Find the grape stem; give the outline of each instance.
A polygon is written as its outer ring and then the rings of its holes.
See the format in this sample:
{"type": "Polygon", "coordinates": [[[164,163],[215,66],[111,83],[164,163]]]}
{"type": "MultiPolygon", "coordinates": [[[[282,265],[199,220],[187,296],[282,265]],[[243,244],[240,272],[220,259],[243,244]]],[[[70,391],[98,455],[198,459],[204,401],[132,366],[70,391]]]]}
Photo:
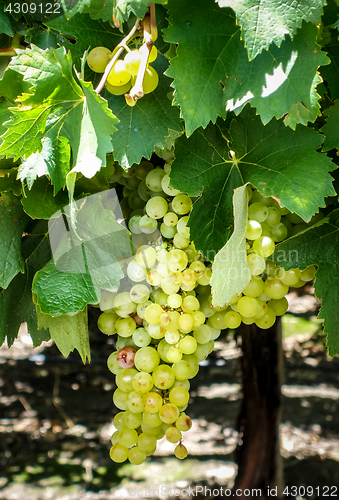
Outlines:
{"type": "Polygon", "coordinates": [[[95,91],[96,93],[100,93],[104,86],[108,76],[112,68],[122,52],[126,49],[127,44],[134,36],[139,27],[140,19],[137,19],[133,27],[126,37],[119,43],[113,51],[111,55],[112,55],[112,59],[106,67],[102,77],[95,91]]]}
{"type": "Polygon", "coordinates": [[[14,48],[11,46],[7,48],[1,48],[0,51],[0,56],[6,56],[8,57],[15,56],[17,55],[14,48]]]}
{"type": "Polygon", "coordinates": [[[12,39],[12,43],[10,47],[0,49],[0,56],[5,56],[9,57],[16,56],[17,54],[15,50],[16,48],[24,49],[25,47],[21,45],[22,34],[16,33],[15,34],[12,39]]]}
{"type": "Polygon", "coordinates": [[[151,35],[153,42],[157,39],[158,35],[157,23],[156,22],[155,3],[150,3],[150,21],[151,35]]]}
{"type": "Polygon", "coordinates": [[[143,20],[144,42],[142,46],[139,50],[142,56],[140,62],[139,68],[136,80],[134,85],[128,94],[124,94],[126,99],[133,99],[133,101],[136,101],[144,96],[143,85],[144,78],[147,67],[149,57],[153,44],[152,36],[151,33],[150,16],[147,15],[143,20]]]}

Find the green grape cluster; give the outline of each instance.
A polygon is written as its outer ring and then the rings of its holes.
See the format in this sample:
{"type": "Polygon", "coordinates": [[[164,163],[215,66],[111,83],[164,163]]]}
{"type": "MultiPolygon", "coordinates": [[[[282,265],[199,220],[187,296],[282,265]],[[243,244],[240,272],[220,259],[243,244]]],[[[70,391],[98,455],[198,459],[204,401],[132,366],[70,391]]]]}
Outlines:
{"type": "MultiPolygon", "coordinates": [[[[240,294],[236,294],[226,306],[223,322],[226,328],[238,328],[242,322],[247,325],[255,323],[260,329],[267,329],[273,326],[277,316],[284,315],[288,308],[288,303],[286,296],[291,286],[298,288],[305,285],[309,281],[313,279],[316,269],[313,265],[303,271],[296,268],[288,271],[279,267],[269,258],[274,252],[276,243],[296,234],[321,219],[322,215],[316,216],[308,225],[296,214],[291,212],[285,207],[281,207],[273,197],[265,198],[257,190],[247,187],[249,203],[246,236],[247,262],[251,275],[251,280],[240,294]]],[[[213,322],[218,319],[214,315],[213,322]]]]}
{"type": "Polygon", "coordinates": [[[252,278],[243,291],[222,307],[213,307],[210,286],[211,264],[203,259],[190,240],[190,230],[187,224],[194,200],[170,186],[171,163],[174,156],[172,151],[163,151],[164,167],[155,166],[147,160],[132,166],[127,172],[117,166],[109,181],[121,185],[123,198],[120,205],[130,231],[135,251],[134,257],[122,264],[125,276],[117,293],[103,291],[100,304],[102,312],[98,320],[98,328],[107,335],[117,334],[116,349],[108,358],[108,368],[116,377],[117,388],[113,395],[113,402],[121,411],[115,416],[110,455],[113,461],[122,462],[128,459],[132,464],[140,464],[156,450],[157,440],[165,436],[168,441],[176,445],[174,451],[176,457],[182,459],[187,456],[187,450],[183,443],[183,433],[189,430],[192,424],[190,417],[185,413],[189,400],[190,380],[198,373],[199,365],[213,349],[214,343],[224,328],[236,329],[242,322],[247,324],[256,323],[259,328],[270,328],[274,323],[276,316],[284,314],[287,309],[286,294],[291,286],[300,286],[314,277],[314,265],[302,272],[297,269],[285,271],[268,258],[274,251],[276,243],[304,228],[304,223],[271,198],[264,198],[255,190],[248,188],[249,206],[247,232],[247,259],[252,278]]]}
{"type": "MultiPolygon", "coordinates": [[[[142,47],[134,50],[128,49],[124,59],[117,59],[108,75],[105,85],[106,89],[113,95],[120,95],[127,94],[135,84],[139,70],[142,57],[142,47]]],[[[113,55],[110,50],[104,47],[96,47],[89,52],[87,59],[88,66],[95,72],[101,73],[104,72],[107,65],[111,60],[113,55]]],[[[146,70],[143,79],[143,93],[146,94],[153,92],[158,85],[159,79],[157,72],[149,63],[155,61],[157,57],[157,48],[153,45],[150,51],[146,70]]],[[[136,101],[134,101],[129,105],[134,105],[136,101]]],[[[125,101],[129,104],[128,100],[125,101]]]]}

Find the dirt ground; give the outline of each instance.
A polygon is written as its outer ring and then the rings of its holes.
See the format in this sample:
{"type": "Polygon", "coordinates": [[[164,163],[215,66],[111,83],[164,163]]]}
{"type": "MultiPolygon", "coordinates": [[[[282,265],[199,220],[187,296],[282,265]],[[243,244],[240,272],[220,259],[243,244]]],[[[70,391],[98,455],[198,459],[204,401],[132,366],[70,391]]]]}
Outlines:
{"type": "MultiPolygon", "coordinates": [[[[10,350],[4,345],[0,351],[0,499],[13,500],[74,500],[195,497],[187,488],[231,488],[236,472],[236,466],[232,455],[238,439],[235,423],[241,400],[239,357],[241,352],[232,332],[225,331],[216,343],[216,349],[202,365],[198,375],[192,382],[190,403],[187,412],[193,418],[193,427],[185,436],[184,443],[189,451],[189,458],[182,462],[173,458],[173,445],[162,440],[154,456],[140,466],[112,464],[108,455],[113,428],[112,420],[117,410],[113,407],[112,394],[115,388],[114,377],[106,368],[106,359],[113,349],[113,340],[100,333],[95,326],[97,310],[91,312],[91,336],[92,362],[84,366],[76,352],[67,359],[62,357],[51,341],[35,350],[31,346],[30,338],[23,328],[19,338],[10,350]]],[[[290,294],[290,308],[297,316],[287,315],[284,319],[285,380],[282,390],[284,398],[283,416],[280,432],[285,484],[290,488],[284,497],[300,500],[339,496],[339,357],[329,358],[326,353],[325,342],[319,324],[314,315],[318,305],[311,295],[305,298],[290,294]]],[[[209,497],[208,490],[203,490],[203,496],[209,497]]]]}

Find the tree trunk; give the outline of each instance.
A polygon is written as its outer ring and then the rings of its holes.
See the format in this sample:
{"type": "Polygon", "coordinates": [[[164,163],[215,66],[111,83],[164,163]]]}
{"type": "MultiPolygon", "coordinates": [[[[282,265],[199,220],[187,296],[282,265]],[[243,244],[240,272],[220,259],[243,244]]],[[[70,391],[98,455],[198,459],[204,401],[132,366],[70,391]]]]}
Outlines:
{"type": "Polygon", "coordinates": [[[243,400],[242,407],[238,420],[239,442],[235,452],[235,460],[238,466],[238,474],[236,478],[233,493],[237,490],[242,489],[243,495],[236,498],[249,498],[247,490],[244,495],[244,490],[260,489],[261,493],[251,493],[250,497],[254,499],[255,495],[263,499],[275,497],[282,498],[282,459],[280,453],[279,426],[281,417],[281,406],[282,402],[281,391],[283,372],[282,338],[281,333],[281,320],[279,316],[274,326],[266,330],[261,330],[254,324],[241,326],[242,349],[243,353],[241,360],[243,391],[243,400]]]}

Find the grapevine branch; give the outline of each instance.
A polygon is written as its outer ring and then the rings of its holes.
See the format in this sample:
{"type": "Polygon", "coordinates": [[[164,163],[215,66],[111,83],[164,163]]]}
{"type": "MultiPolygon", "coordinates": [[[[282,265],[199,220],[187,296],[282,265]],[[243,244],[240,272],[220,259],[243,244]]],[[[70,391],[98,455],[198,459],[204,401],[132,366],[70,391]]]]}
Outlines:
{"type": "Polygon", "coordinates": [[[130,91],[130,93],[125,95],[126,99],[131,98],[135,101],[140,98],[144,96],[143,85],[144,78],[147,67],[149,57],[153,44],[151,37],[150,28],[149,15],[143,19],[144,38],[144,42],[140,50],[142,55],[138,72],[136,80],[134,85],[130,91]]]}
{"type": "Polygon", "coordinates": [[[143,83],[148,63],[149,58],[153,45],[153,41],[157,36],[157,28],[155,14],[155,7],[154,3],[151,3],[150,8],[150,15],[145,16],[143,20],[143,28],[144,42],[140,50],[142,55],[138,72],[136,80],[134,85],[129,93],[125,94],[126,101],[128,101],[136,103],[136,101],[144,96],[143,83]]]}

